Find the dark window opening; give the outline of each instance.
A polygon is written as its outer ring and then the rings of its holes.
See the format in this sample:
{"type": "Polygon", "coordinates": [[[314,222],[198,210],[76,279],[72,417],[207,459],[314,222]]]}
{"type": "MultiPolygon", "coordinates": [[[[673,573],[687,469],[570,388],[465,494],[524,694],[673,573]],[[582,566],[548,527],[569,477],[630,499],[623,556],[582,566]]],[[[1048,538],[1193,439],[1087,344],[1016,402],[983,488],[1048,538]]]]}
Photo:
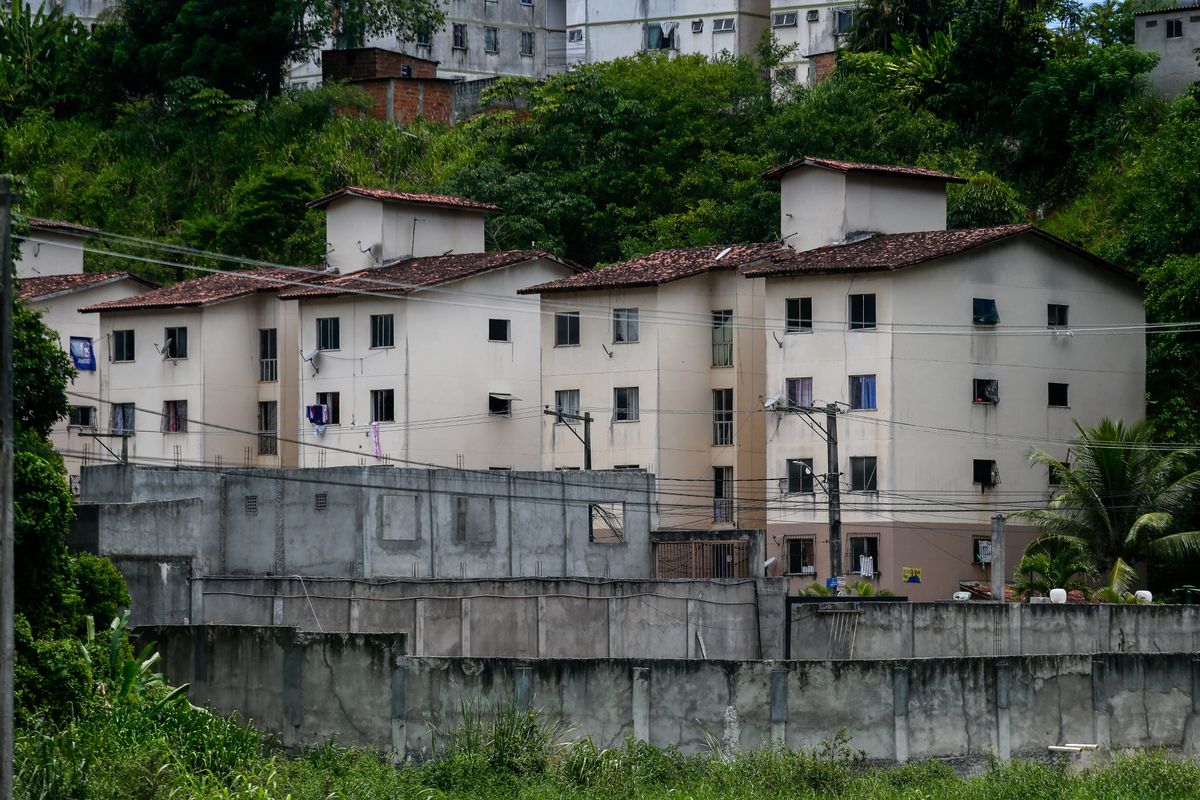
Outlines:
{"type": "Polygon", "coordinates": [[[870,410],[877,408],[876,375],[851,375],[849,379],[850,406],[852,410],[870,410]]]}
{"type": "Polygon", "coordinates": [[[326,406],[327,412],[327,424],[333,424],[335,425],[340,423],[340,394],[337,392],[321,392],[316,395],[316,404],[326,406]]]}
{"type": "Polygon", "coordinates": [[[786,573],[792,575],[815,575],[815,542],[813,538],[804,537],[787,539],[786,566],[786,573]]]}
{"type": "Polygon", "coordinates": [[[997,465],[994,460],[975,459],[973,462],[973,483],[978,484],[985,489],[999,485],[999,474],[997,465]]]}
{"type": "Polygon", "coordinates": [[[165,329],[164,335],[163,354],[166,359],[186,359],[188,355],[188,339],[186,327],[170,327],[165,329]]]}
{"type": "Polygon", "coordinates": [[[489,393],[488,406],[490,415],[501,416],[511,416],[511,409],[512,399],[511,395],[500,393],[489,393]]]}
{"type": "Polygon", "coordinates": [[[994,405],[998,403],[999,396],[998,391],[998,380],[992,379],[974,379],[973,384],[973,402],[977,404],[983,404],[994,405]]]}
{"type": "Polygon", "coordinates": [[[639,387],[616,387],[614,391],[614,406],[613,421],[638,421],[640,417],[639,398],[639,387]]]}
{"type": "Polygon", "coordinates": [[[382,389],[370,391],[371,411],[371,422],[393,422],[395,417],[394,406],[394,389],[382,389]]]}
{"type": "Polygon", "coordinates": [[[812,312],[812,298],[807,296],[802,298],[787,298],[785,302],[785,333],[811,332],[813,327],[812,312]]]}
{"type": "Polygon", "coordinates": [[[876,294],[856,294],[849,296],[849,330],[872,329],[876,328],[876,294]]]}
{"type": "Polygon", "coordinates": [[[317,346],[318,350],[336,350],[340,349],[340,318],[317,318],[317,346]]]}
{"type": "Polygon", "coordinates": [[[713,399],[713,445],[718,446],[733,445],[734,434],[733,389],[717,389],[712,391],[713,399]]]}
{"type": "Polygon", "coordinates": [[[580,344],[580,327],[579,312],[560,312],[555,314],[555,346],[576,346],[580,344]]]}
{"type": "Polygon", "coordinates": [[[510,320],[506,319],[494,319],[489,319],[488,328],[488,337],[489,341],[500,342],[511,342],[511,327],[510,320]]]}
{"type": "Polygon", "coordinates": [[[814,493],[814,474],[812,457],[801,459],[788,459],[787,464],[787,491],[792,494],[801,493],[814,493]]]}
{"type": "Polygon", "coordinates": [[[848,539],[848,551],[849,560],[846,571],[850,574],[857,574],[869,577],[879,575],[879,541],[877,535],[861,536],[851,535],[848,539]]]}
{"type": "Polygon", "coordinates": [[[1049,327],[1068,327],[1068,306],[1061,304],[1048,304],[1047,309],[1047,323],[1049,327]]]}
{"type": "Polygon", "coordinates": [[[1068,393],[1069,385],[1064,383],[1048,383],[1048,405],[1052,407],[1068,407],[1068,393]]]}
{"type": "Polygon", "coordinates": [[[389,348],[394,346],[394,316],[390,313],[380,315],[371,315],[370,320],[371,333],[370,348],[389,348]]]}
{"type": "Polygon", "coordinates": [[[113,360],[117,362],[126,362],[135,360],[135,330],[117,330],[113,332],[113,360]]]}
{"type": "Polygon", "coordinates": [[[995,299],[979,298],[973,298],[972,304],[973,306],[973,323],[977,325],[994,325],[998,324],[1000,320],[997,305],[995,299]]]}
{"type": "Polygon", "coordinates": [[[851,485],[851,491],[877,491],[877,457],[872,457],[850,457],[851,485]]]}

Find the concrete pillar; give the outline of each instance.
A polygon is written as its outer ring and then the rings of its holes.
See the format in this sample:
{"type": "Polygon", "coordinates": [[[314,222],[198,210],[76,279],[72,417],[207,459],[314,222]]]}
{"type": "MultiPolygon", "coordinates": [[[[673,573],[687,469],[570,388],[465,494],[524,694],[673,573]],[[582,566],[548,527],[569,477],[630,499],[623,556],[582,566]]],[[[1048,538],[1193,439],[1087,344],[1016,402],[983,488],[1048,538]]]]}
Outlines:
{"type": "Polygon", "coordinates": [[[909,758],[909,748],[907,723],[909,692],[909,672],[907,666],[894,666],[893,672],[894,725],[895,729],[895,760],[899,763],[906,763],[909,758]]]}
{"type": "Polygon", "coordinates": [[[788,671],[784,669],[773,669],[770,674],[770,705],[771,741],[786,744],[786,727],[788,719],[788,671]]]}
{"type": "Polygon", "coordinates": [[[389,122],[393,121],[395,116],[395,83],[394,78],[389,78],[387,82],[385,119],[389,122]]]}
{"type": "Polygon", "coordinates": [[[701,652],[697,635],[700,631],[701,614],[698,601],[687,599],[685,609],[687,643],[682,657],[691,659],[704,658],[705,654],[701,652]]]}
{"type": "MultiPolygon", "coordinates": [[[[283,625],[284,617],[284,598],[278,594],[272,598],[272,624],[278,626],[283,625]]],[[[281,585],[279,582],[274,582],[275,592],[278,592],[281,585]]]]}
{"type": "Polygon", "coordinates": [[[282,689],[282,699],[284,726],[282,733],[282,741],[285,747],[294,747],[298,742],[298,733],[304,718],[303,706],[302,685],[303,649],[296,641],[294,631],[286,630],[281,633],[286,637],[283,662],[282,689]]]}
{"type": "Polygon", "coordinates": [[[411,648],[413,654],[417,656],[426,656],[424,644],[425,610],[425,601],[419,599],[414,602],[414,615],[413,638],[411,648]]]}
{"type": "Polygon", "coordinates": [[[198,557],[193,557],[191,563],[190,600],[190,606],[187,624],[201,625],[206,623],[204,612],[203,571],[198,557]]]}
{"type": "Polygon", "coordinates": [[[528,665],[520,665],[514,669],[514,692],[517,710],[521,712],[528,711],[532,705],[533,691],[532,667],[528,665]]]}
{"type": "Polygon", "coordinates": [[[1111,652],[1111,606],[1104,604],[1100,604],[1095,607],[1096,611],[1096,648],[1093,652],[1102,653],[1106,653],[1111,652]]]}
{"type": "Polygon", "coordinates": [[[349,613],[348,628],[349,632],[354,633],[360,632],[359,622],[360,606],[360,600],[356,597],[352,597],[349,601],[349,613]]]}
{"type": "Polygon", "coordinates": [[[460,600],[460,624],[461,638],[460,643],[461,657],[466,658],[471,657],[471,598],[465,597],[460,600]]]}
{"type": "Polygon", "coordinates": [[[537,647],[536,656],[540,658],[545,657],[548,646],[547,629],[546,619],[547,599],[545,596],[541,595],[537,597],[536,614],[537,647]]]}
{"type": "Polygon", "coordinates": [[[1098,658],[1092,660],[1092,674],[1093,706],[1095,726],[1094,741],[1107,749],[1110,745],[1110,728],[1111,720],[1109,706],[1106,673],[1106,663],[1104,659],[1098,658]]]}
{"type": "Polygon", "coordinates": [[[400,659],[396,658],[393,662],[391,678],[391,748],[393,755],[393,761],[399,761],[405,758],[407,751],[407,686],[408,670],[405,665],[397,663],[400,659]]]}
{"type": "Polygon", "coordinates": [[[1025,606],[1021,604],[1006,604],[1006,610],[1008,615],[1009,631],[1009,647],[1008,654],[1014,656],[1024,655],[1022,633],[1023,635],[1023,620],[1025,606]]]}
{"type": "Polygon", "coordinates": [[[633,734],[634,738],[645,741],[649,741],[650,704],[649,700],[650,680],[650,670],[646,667],[634,667],[632,671],[632,706],[633,734]]]}
{"type": "Polygon", "coordinates": [[[607,650],[606,657],[611,658],[618,658],[618,647],[617,634],[618,628],[614,623],[614,601],[611,597],[606,599],[605,606],[606,610],[607,650]]]}
{"type": "Polygon", "coordinates": [[[1008,761],[1011,757],[1010,706],[1009,692],[1010,684],[1010,668],[1008,663],[1000,660],[996,665],[996,697],[997,719],[997,756],[1002,761],[1008,761]]]}

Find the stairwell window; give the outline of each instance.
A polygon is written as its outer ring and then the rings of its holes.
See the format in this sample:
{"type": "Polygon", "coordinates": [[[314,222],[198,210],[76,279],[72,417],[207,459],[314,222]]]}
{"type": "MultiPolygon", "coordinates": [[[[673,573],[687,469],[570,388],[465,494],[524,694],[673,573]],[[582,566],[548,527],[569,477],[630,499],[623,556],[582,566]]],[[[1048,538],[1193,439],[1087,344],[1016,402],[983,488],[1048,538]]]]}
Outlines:
{"type": "Polygon", "coordinates": [[[168,359],[186,359],[188,355],[188,329],[184,327],[167,327],[164,332],[163,356],[168,359]]]}
{"type": "Polygon", "coordinates": [[[135,330],[115,330],[112,335],[112,345],[113,349],[112,360],[115,362],[131,362],[135,360],[135,330]]]}
{"type": "Polygon", "coordinates": [[[995,299],[983,298],[973,298],[972,305],[972,316],[974,325],[988,325],[992,326],[997,325],[1000,321],[997,305],[995,299]]]}
{"type": "Polygon", "coordinates": [[[258,455],[278,455],[278,407],[275,401],[258,402],[258,455]]]}
{"type": "Polygon", "coordinates": [[[1047,304],[1047,326],[1053,328],[1064,328],[1068,326],[1068,314],[1069,306],[1062,304],[1047,304]]]}
{"type": "Polygon", "coordinates": [[[712,391],[713,401],[713,446],[725,446],[733,444],[734,432],[733,389],[716,389],[712,391]]]}
{"type": "Polygon", "coordinates": [[[720,310],[712,312],[712,366],[717,367],[733,366],[733,310],[720,310]]]}
{"type": "Polygon", "coordinates": [[[278,376],[277,343],[277,329],[259,329],[260,354],[259,359],[259,382],[273,382],[277,380],[278,376]]]}
{"type": "Polygon", "coordinates": [[[1048,383],[1048,406],[1053,407],[1069,407],[1069,384],[1061,383],[1048,383]]]}
{"type": "Polygon", "coordinates": [[[999,396],[998,387],[998,380],[992,379],[974,379],[973,384],[973,403],[977,404],[994,405],[998,403],[999,396]]]}
{"type": "Polygon", "coordinates": [[[628,422],[639,421],[640,417],[639,398],[639,387],[616,387],[614,391],[613,422],[628,422]]]}
{"type": "Polygon", "coordinates": [[[850,457],[851,491],[863,491],[872,492],[877,491],[877,457],[850,457]]]}
{"type": "Polygon", "coordinates": [[[579,312],[574,311],[570,312],[559,312],[555,314],[555,347],[572,346],[578,346],[580,342],[580,327],[579,312]]]}
{"type": "Polygon", "coordinates": [[[785,303],[785,333],[794,333],[811,332],[813,328],[812,321],[812,297],[803,297],[801,298],[786,298],[785,303]]]}
{"type": "Polygon", "coordinates": [[[371,390],[370,396],[371,404],[371,422],[393,422],[395,418],[394,401],[394,389],[371,390]]]}
{"type": "Polygon", "coordinates": [[[613,310],[613,343],[634,343],[639,342],[638,308],[620,308],[613,310]]]}
{"type": "Polygon", "coordinates": [[[371,340],[369,346],[373,349],[394,347],[395,342],[394,329],[394,315],[390,314],[370,315],[371,340]]]}
{"type": "Polygon", "coordinates": [[[187,400],[169,400],[164,402],[161,423],[161,431],[165,433],[182,433],[187,432],[187,400]]]}
{"type": "Polygon", "coordinates": [[[713,522],[728,524],[734,522],[733,468],[727,466],[713,467],[713,522]]]}
{"type": "Polygon", "coordinates": [[[800,459],[788,459],[787,464],[787,493],[792,494],[806,493],[811,494],[814,490],[813,458],[802,458],[800,459]]]}
{"type": "Polygon", "coordinates": [[[855,330],[872,329],[876,328],[876,294],[870,294],[853,294],[849,296],[849,330],[855,330]]]}
{"type": "Polygon", "coordinates": [[[316,332],[317,350],[340,350],[340,318],[334,317],[332,318],[318,318],[316,322],[317,328],[316,332]]]}
{"type": "Polygon", "coordinates": [[[876,375],[850,375],[849,380],[849,387],[850,405],[852,410],[874,410],[877,406],[876,383],[876,375]]]}
{"type": "Polygon", "coordinates": [[[489,319],[488,334],[489,341],[496,342],[511,342],[511,322],[507,319],[494,319],[489,319]]]}

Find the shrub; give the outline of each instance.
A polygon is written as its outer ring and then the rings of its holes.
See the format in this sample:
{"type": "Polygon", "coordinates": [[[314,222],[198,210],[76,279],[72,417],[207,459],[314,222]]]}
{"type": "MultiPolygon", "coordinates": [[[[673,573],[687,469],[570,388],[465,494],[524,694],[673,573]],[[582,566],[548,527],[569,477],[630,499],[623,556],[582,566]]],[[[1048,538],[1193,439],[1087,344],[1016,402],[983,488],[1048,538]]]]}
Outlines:
{"type": "Polygon", "coordinates": [[[119,616],[122,609],[129,607],[131,601],[124,577],[108,559],[86,553],[79,553],[75,559],[75,571],[78,590],[81,600],[83,613],[92,616],[98,623],[103,624],[119,616]]]}

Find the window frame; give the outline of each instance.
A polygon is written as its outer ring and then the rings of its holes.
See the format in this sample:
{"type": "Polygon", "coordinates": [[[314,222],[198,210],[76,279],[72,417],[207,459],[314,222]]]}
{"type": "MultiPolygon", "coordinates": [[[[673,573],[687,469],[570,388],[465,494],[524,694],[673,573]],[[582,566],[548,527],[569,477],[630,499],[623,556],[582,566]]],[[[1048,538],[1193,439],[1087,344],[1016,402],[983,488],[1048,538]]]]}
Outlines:
{"type": "Polygon", "coordinates": [[[340,351],[340,317],[317,317],[316,322],[316,349],[321,352],[328,351],[340,351]]]}
{"type": "Polygon", "coordinates": [[[1065,304],[1047,303],[1047,327],[1052,328],[1065,328],[1069,327],[1069,305],[1065,304]]]}
{"type": "Polygon", "coordinates": [[[986,378],[974,378],[973,383],[972,403],[975,405],[988,405],[993,406],[998,405],[999,395],[998,379],[986,378]],[[988,392],[989,385],[994,391],[990,396],[988,392]]]}
{"type": "Polygon", "coordinates": [[[867,555],[871,557],[875,568],[873,573],[867,578],[873,578],[881,574],[880,565],[880,535],[876,533],[852,533],[847,535],[846,555],[848,559],[846,574],[861,575],[859,568],[859,563],[855,556],[855,542],[869,542],[873,545],[862,549],[872,552],[859,553],[858,555],[867,555]]]}
{"type": "Polygon", "coordinates": [[[278,455],[278,440],[279,426],[278,401],[258,401],[258,455],[278,455]],[[267,421],[273,422],[273,427],[268,427],[267,421]]]}
{"type": "Polygon", "coordinates": [[[390,423],[395,422],[395,388],[370,389],[370,422],[375,423],[390,423]]]}
{"type": "Polygon", "coordinates": [[[1181,17],[1176,19],[1169,19],[1165,20],[1165,38],[1170,39],[1183,38],[1183,19],[1181,17]]]}
{"type": "Polygon", "coordinates": [[[555,347],[579,347],[581,342],[580,311],[566,311],[564,312],[555,312],[554,318],[555,324],[555,347]]]}
{"type": "Polygon", "coordinates": [[[584,30],[581,28],[572,28],[567,31],[568,36],[567,43],[578,43],[584,41],[584,30]]]}
{"type": "Polygon", "coordinates": [[[96,406],[70,405],[68,411],[68,427],[96,430],[97,411],[96,406]],[[79,411],[88,411],[87,415],[88,421],[82,421],[79,417],[79,411]]]}
{"type": "Polygon", "coordinates": [[[488,54],[495,54],[499,53],[500,47],[500,35],[499,28],[491,26],[484,26],[484,52],[488,54]]]}
{"type": "Polygon", "coordinates": [[[136,329],[121,329],[112,331],[113,340],[112,363],[128,363],[136,361],[136,329]],[[121,357],[127,351],[127,357],[121,357]]]}
{"type": "Polygon", "coordinates": [[[110,414],[110,433],[130,435],[131,436],[136,434],[136,423],[137,409],[135,403],[131,402],[111,403],[110,414]],[[117,416],[124,418],[125,414],[118,415],[118,409],[124,409],[128,411],[127,420],[123,419],[123,423],[119,428],[117,424],[117,416]],[[128,427],[124,426],[127,421],[128,427]]]}
{"type": "Polygon", "coordinates": [[[580,389],[563,389],[561,390],[555,390],[555,411],[554,424],[569,424],[569,421],[565,420],[556,413],[567,413],[577,415],[581,415],[581,393],[580,389]],[[574,405],[562,403],[563,399],[569,399],[573,395],[574,405]]]}
{"type": "Polygon", "coordinates": [[[981,486],[985,489],[989,488],[993,488],[999,484],[997,462],[993,459],[972,459],[972,484],[981,486]],[[986,469],[986,475],[983,473],[986,469]]]}
{"type": "Polygon", "coordinates": [[[789,536],[784,539],[784,575],[810,575],[815,576],[816,570],[815,536],[789,536]],[[794,570],[793,545],[799,544],[799,570],[794,570]]]}
{"type": "Polygon", "coordinates": [[[850,492],[878,492],[878,456],[852,456],[849,460],[850,474],[850,492]]]}
{"type": "Polygon", "coordinates": [[[993,327],[1000,324],[1001,318],[998,311],[998,302],[993,298],[982,298],[972,297],[972,325],[979,326],[993,327]]]}
{"type": "Polygon", "coordinates": [[[1047,408],[1070,408],[1069,389],[1069,384],[1065,383],[1048,382],[1047,403],[1047,408]],[[1055,402],[1056,396],[1056,387],[1061,387],[1062,402],[1055,402]]]}
{"type": "Polygon", "coordinates": [[[787,477],[786,494],[792,495],[799,494],[815,494],[815,471],[813,458],[788,458],[786,462],[787,477]]]}
{"type": "Polygon", "coordinates": [[[733,310],[726,309],[711,311],[712,331],[712,366],[719,368],[734,366],[734,321],[733,310]]]}
{"type": "Polygon", "coordinates": [[[788,403],[789,407],[795,407],[799,408],[812,407],[813,403],[813,388],[812,383],[814,379],[810,376],[785,378],[785,389],[784,396],[788,403]],[[792,390],[794,386],[800,388],[794,400],[792,390]],[[808,403],[802,402],[804,398],[805,392],[807,395],[808,403]]]}
{"type": "Polygon", "coordinates": [[[188,360],[188,326],[170,326],[164,328],[163,351],[164,358],[168,360],[188,360]]]}
{"type": "Polygon", "coordinates": [[[873,330],[877,328],[877,304],[876,293],[864,293],[852,294],[848,295],[847,322],[849,330],[873,330]]]}
{"type": "Polygon", "coordinates": [[[369,316],[370,334],[370,349],[390,349],[395,347],[395,329],[394,314],[388,313],[386,314],[373,314],[369,316]]]}
{"type": "Polygon", "coordinates": [[[163,434],[176,434],[188,432],[187,400],[179,399],[164,400],[160,427],[163,434]]]}
{"type": "Polygon", "coordinates": [[[855,411],[878,410],[878,384],[876,374],[848,375],[848,389],[850,409],[855,411]],[[863,405],[863,390],[868,384],[871,388],[873,402],[871,405],[863,405]],[[856,403],[856,379],[858,388],[856,403]]]}
{"type": "Polygon", "coordinates": [[[278,382],[278,335],[277,328],[258,329],[259,335],[259,382],[278,382]]]}
{"type": "Polygon", "coordinates": [[[326,405],[329,410],[329,420],[328,425],[340,425],[340,392],[334,391],[316,392],[316,405],[326,405]],[[326,402],[322,402],[322,398],[326,398],[326,402]]]}
{"type": "Polygon", "coordinates": [[[512,417],[512,395],[501,392],[488,392],[488,413],[490,417],[512,417]]]}
{"type": "Polygon", "coordinates": [[[812,297],[795,297],[793,298],[785,298],[785,334],[804,333],[812,333],[813,327],[812,297]]]}
{"type": "Polygon", "coordinates": [[[736,31],[736,24],[735,17],[726,17],[722,18],[713,18],[712,33],[731,33],[736,31]]]}
{"type": "Polygon", "coordinates": [[[631,344],[640,342],[639,317],[638,308],[614,308],[612,312],[613,337],[612,344],[631,344]]]}
{"type": "Polygon", "coordinates": [[[467,51],[469,44],[467,26],[465,23],[451,23],[452,45],[452,50],[456,50],[467,51]]]}
{"type": "Polygon", "coordinates": [[[613,387],[613,414],[612,423],[628,423],[640,421],[640,387],[635,386],[631,387],[613,387]],[[624,399],[624,404],[620,401],[624,399]]]}
{"type": "Polygon", "coordinates": [[[512,343],[512,330],[511,319],[505,318],[489,318],[488,323],[488,342],[508,343],[512,343]],[[495,327],[496,323],[503,323],[503,338],[496,338],[496,332],[495,327]]]}
{"type": "Polygon", "coordinates": [[[520,30],[519,56],[527,58],[531,58],[535,56],[536,40],[535,31],[520,30]],[[525,46],[528,42],[528,47],[525,46]]]}
{"type": "Polygon", "coordinates": [[[713,433],[712,442],[713,446],[733,446],[735,437],[734,415],[734,390],[730,388],[712,389],[713,427],[713,433]]]}
{"type": "Polygon", "coordinates": [[[786,11],[784,12],[776,12],[772,14],[772,28],[781,28],[798,27],[798,11],[786,11]]]}

